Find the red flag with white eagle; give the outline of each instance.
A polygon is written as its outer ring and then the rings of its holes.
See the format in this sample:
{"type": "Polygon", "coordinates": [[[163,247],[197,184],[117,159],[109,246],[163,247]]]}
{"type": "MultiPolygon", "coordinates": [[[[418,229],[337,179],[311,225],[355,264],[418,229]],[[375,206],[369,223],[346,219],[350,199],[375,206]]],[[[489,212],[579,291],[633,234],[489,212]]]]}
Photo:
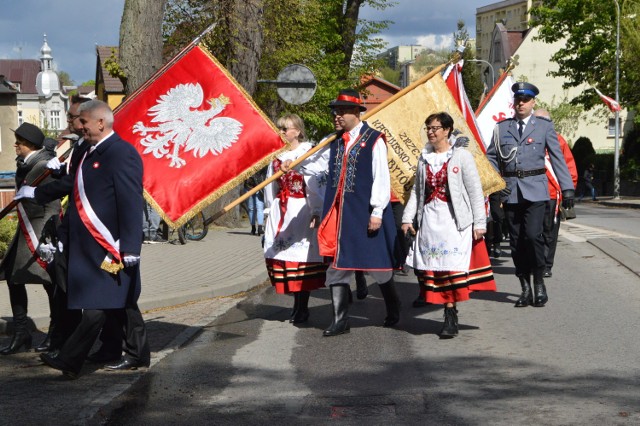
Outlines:
{"type": "Polygon", "coordinates": [[[607,105],[611,112],[621,111],[621,107],[619,103],[614,99],[605,95],[596,88],[594,86],[594,89],[604,103],[607,105]]]}
{"type": "Polygon", "coordinates": [[[145,197],[170,226],[180,226],[191,217],[267,164],[286,145],[276,128],[241,87],[204,46],[194,42],[175,57],[116,109],[114,129],[120,136],[135,146],[143,160],[145,197]]]}

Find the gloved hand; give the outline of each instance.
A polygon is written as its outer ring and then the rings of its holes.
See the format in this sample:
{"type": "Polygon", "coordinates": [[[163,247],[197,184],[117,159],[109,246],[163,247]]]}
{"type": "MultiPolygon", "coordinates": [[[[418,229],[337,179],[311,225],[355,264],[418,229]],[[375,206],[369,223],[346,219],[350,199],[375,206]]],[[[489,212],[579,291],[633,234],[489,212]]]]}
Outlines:
{"type": "Polygon", "coordinates": [[[51,263],[54,259],[55,247],[52,243],[45,243],[47,244],[42,244],[38,245],[37,250],[39,256],[41,260],[47,263],[51,263]]]}
{"type": "Polygon", "coordinates": [[[562,207],[565,209],[569,209],[574,207],[575,190],[565,190],[561,192],[563,197],[562,203],[562,207]]]}
{"type": "Polygon", "coordinates": [[[54,157],[48,161],[46,165],[46,168],[54,171],[60,170],[61,166],[62,168],[62,164],[60,161],[57,157],[54,157]]]}
{"type": "Polygon", "coordinates": [[[63,243],[60,241],[58,241],[58,249],[60,253],[63,253],[63,243]]]}
{"type": "Polygon", "coordinates": [[[124,254],[123,259],[123,263],[125,267],[129,267],[137,265],[140,261],[140,257],[139,255],[129,254],[124,254]]]}
{"type": "Polygon", "coordinates": [[[509,188],[510,187],[505,187],[503,190],[499,191],[500,198],[506,198],[510,195],[511,191],[509,188]]]}
{"type": "Polygon", "coordinates": [[[35,187],[24,185],[17,191],[15,197],[14,195],[14,200],[25,199],[23,198],[30,199],[34,198],[35,187]]]}

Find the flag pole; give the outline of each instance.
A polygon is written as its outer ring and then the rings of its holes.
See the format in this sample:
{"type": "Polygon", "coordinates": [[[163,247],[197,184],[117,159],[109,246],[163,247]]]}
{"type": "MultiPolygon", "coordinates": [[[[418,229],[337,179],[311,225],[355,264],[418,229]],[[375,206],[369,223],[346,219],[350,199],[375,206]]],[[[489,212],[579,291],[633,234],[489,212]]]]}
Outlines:
{"type": "MultiPolygon", "coordinates": [[[[421,85],[442,71],[446,66],[459,60],[459,55],[456,54],[449,62],[440,65],[413,83],[392,96],[373,109],[363,114],[362,121],[366,121],[367,118],[375,114],[382,109],[390,105],[398,99],[421,85]]],[[[252,195],[264,188],[270,183],[280,178],[284,173],[281,169],[270,177],[228,204],[222,209],[209,218],[204,221],[204,226],[208,226],[213,222],[247,199],[252,195]]],[[[328,145],[338,136],[334,134],[324,140],[291,163],[289,169],[293,168],[308,158],[328,145]]]]}
{"type": "MultiPolygon", "coordinates": [[[[0,220],[2,219],[20,203],[22,199],[16,200],[14,199],[3,209],[0,212],[0,220]]],[[[36,187],[46,178],[52,173],[52,170],[46,169],[37,177],[30,183],[30,186],[36,187]]],[[[72,144],[59,158],[61,163],[65,161],[69,156],[73,150],[74,144],[72,144]]]]}

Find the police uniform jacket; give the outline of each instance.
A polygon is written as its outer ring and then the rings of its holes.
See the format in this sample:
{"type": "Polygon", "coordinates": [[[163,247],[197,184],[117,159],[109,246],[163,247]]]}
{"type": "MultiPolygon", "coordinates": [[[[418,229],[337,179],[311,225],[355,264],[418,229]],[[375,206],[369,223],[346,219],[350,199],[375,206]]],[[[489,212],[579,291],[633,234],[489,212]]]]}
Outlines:
{"type": "Polygon", "coordinates": [[[520,137],[518,130],[518,121],[515,117],[504,120],[496,124],[491,142],[487,149],[487,156],[492,165],[503,177],[511,194],[501,200],[506,203],[518,203],[524,200],[532,202],[545,201],[549,200],[548,182],[545,171],[545,149],[549,152],[550,161],[556,175],[562,191],[574,189],[572,179],[561,151],[556,132],[552,122],[546,118],[531,116],[520,137]]]}
{"type": "MultiPolygon", "coordinates": [[[[142,242],[142,223],[144,203],[142,182],[143,168],[140,156],[133,146],[114,133],[96,147],[93,152],[88,151],[80,167],[82,171],[85,193],[95,213],[110,232],[114,239],[119,241],[121,253],[140,254],[142,242]]],[[[68,250],[68,309],[114,309],[126,307],[137,301],[141,288],[139,264],[132,267],[126,267],[115,274],[102,270],[100,266],[108,252],[94,239],[81,219],[74,199],[77,192],[77,172],[75,185],[66,215],[69,228],[64,243],[64,250],[68,250]]]]}

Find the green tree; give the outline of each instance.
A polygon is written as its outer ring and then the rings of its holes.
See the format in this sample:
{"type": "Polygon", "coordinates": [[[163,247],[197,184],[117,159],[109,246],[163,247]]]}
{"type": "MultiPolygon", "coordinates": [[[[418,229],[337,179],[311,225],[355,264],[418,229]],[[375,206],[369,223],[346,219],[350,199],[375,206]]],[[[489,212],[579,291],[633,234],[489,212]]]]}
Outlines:
{"type": "Polygon", "coordinates": [[[466,93],[473,109],[477,108],[484,92],[484,85],[482,79],[478,70],[477,63],[468,61],[475,58],[474,50],[471,44],[469,35],[463,20],[457,21],[457,32],[453,33],[455,45],[465,47],[461,58],[465,60],[462,71],[462,78],[466,93]]]}
{"type": "Polygon", "coordinates": [[[555,94],[552,98],[550,103],[546,103],[538,99],[536,101],[536,108],[540,108],[545,109],[549,112],[554,124],[556,131],[569,139],[574,137],[579,125],[580,120],[586,117],[584,107],[581,105],[571,103],[568,98],[568,94],[565,92],[559,102],[556,99],[555,94]]]}
{"type": "Polygon", "coordinates": [[[57,73],[61,86],[72,86],[74,85],[74,81],[73,81],[68,73],[64,71],[57,71],[57,73]]]}
{"type": "MultiPolygon", "coordinates": [[[[273,85],[258,85],[252,95],[260,107],[273,119],[285,112],[298,113],[304,120],[309,134],[314,140],[332,130],[331,120],[326,106],[341,87],[358,87],[360,76],[373,72],[380,65],[374,54],[383,47],[383,41],[374,35],[388,25],[388,21],[366,21],[358,18],[359,9],[365,4],[381,9],[390,6],[391,2],[386,0],[264,0],[262,14],[258,17],[263,35],[260,60],[257,76],[262,80],[275,80],[279,72],[287,65],[297,63],[309,67],[314,73],[318,82],[314,98],[302,106],[287,105],[279,99],[273,85]]],[[[229,11],[231,0],[216,2],[201,0],[169,0],[164,22],[165,52],[170,55],[177,51],[211,23],[216,23],[216,27],[205,39],[207,46],[221,63],[231,71],[235,56],[230,48],[230,36],[239,30],[233,28],[233,14],[229,11]]],[[[239,21],[243,27],[245,21],[239,21]]]]}
{"type": "MultiPolygon", "coordinates": [[[[615,67],[617,14],[615,1],[611,0],[543,0],[531,10],[533,18],[531,24],[540,28],[539,39],[548,43],[563,41],[563,46],[552,56],[552,60],[558,64],[558,71],[552,71],[551,75],[566,78],[564,88],[579,87],[584,84],[595,85],[603,92],[612,96],[615,92],[615,67]]],[[[621,103],[628,108],[637,110],[640,103],[640,93],[635,86],[639,77],[640,69],[638,61],[640,50],[640,38],[637,33],[640,19],[637,0],[620,0],[622,11],[621,15],[620,96],[621,103]]],[[[589,109],[602,103],[593,90],[586,90],[570,101],[574,103],[579,103],[589,109]]]]}

